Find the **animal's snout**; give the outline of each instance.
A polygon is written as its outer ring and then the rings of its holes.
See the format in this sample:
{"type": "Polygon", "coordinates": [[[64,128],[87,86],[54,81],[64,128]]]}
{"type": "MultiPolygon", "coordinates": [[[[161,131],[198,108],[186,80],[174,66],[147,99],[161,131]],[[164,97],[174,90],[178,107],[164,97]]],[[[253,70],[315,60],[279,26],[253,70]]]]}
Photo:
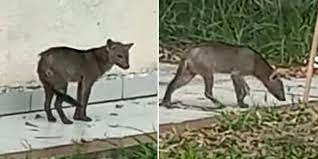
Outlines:
{"type": "Polygon", "coordinates": [[[286,101],[286,100],[285,96],[282,97],[278,100],[282,101],[286,101]]]}
{"type": "Polygon", "coordinates": [[[130,67],[130,65],[128,64],[123,64],[121,67],[126,70],[127,69],[131,68],[130,67]]]}
{"type": "Polygon", "coordinates": [[[120,62],[116,63],[117,66],[125,70],[130,68],[130,67],[129,63],[125,62],[120,62]]]}
{"type": "Polygon", "coordinates": [[[285,95],[284,94],[282,95],[276,95],[275,97],[280,101],[286,101],[285,95]]]}

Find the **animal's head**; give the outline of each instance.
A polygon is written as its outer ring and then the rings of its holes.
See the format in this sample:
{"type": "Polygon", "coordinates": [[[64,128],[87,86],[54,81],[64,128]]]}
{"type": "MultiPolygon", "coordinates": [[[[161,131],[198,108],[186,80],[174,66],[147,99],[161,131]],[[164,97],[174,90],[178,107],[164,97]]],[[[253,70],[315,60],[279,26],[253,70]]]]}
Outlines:
{"type": "Polygon", "coordinates": [[[111,40],[112,39],[108,39],[106,43],[106,49],[109,54],[110,60],[113,62],[118,66],[123,69],[127,69],[130,67],[129,62],[129,52],[130,48],[135,44],[132,43],[124,44],[120,42],[116,42],[111,40]]]}
{"type": "Polygon", "coordinates": [[[285,95],[283,83],[280,78],[278,72],[274,71],[269,77],[269,82],[267,84],[268,91],[275,97],[279,100],[281,101],[285,101],[286,100],[285,95]]]}

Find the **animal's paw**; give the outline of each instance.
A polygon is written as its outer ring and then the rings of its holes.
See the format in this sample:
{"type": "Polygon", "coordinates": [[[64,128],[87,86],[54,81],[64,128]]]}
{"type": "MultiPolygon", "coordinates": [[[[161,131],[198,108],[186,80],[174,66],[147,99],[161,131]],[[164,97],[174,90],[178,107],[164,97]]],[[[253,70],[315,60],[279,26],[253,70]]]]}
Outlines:
{"type": "Polygon", "coordinates": [[[169,102],[162,102],[158,104],[160,105],[158,106],[162,106],[167,108],[168,109],[181,108],[178,106],[173,105],[173,103],[169,102]]]}
{"type": "Polygon", "coordinates": [[[53,116],[48,116],[47,118],[49,122],[56,122],[57,121],[56,118],[52,115],[53,116]]]}
{"type": "Polygon", "coordinates": [[[222,103],[214,103],[216,104],[218,109],[221,109],[227,107],[222,103]]]}
{"type": "Polygon", "coordinates": [[[66,125],[72,124],[74,123],[70,120],[66,118],[64,119],[62,119],[63,124],[68,124],[66,125]]]}
{"type": "Polygon", "coordinates": [[[88,122],[93,120],[89,117],[87,116],[74,116],[73,119],[76,120],[81,121],[85,121],[88,122]]]}
{"type": "Polygon", "coordinates": [[[211,101],[216,104],[219,105],[223,105],[222,102],[221,103],[218,99],[214,98],[211,98],[211,101]]]}
{"type": "Polygon", "coordinates": [[[160,106],[170,107],[171,106],[171,102],[165,101],[163,101],[159,103],[159,107],[160,106]]]}
{"type": "Polygon", "coordinates": [[[237,104],[242,108],[248,108],[250,106],[248,104],[241,102],[237,104]]]}
{"type": "Polygon", "coordinates": [[[221,102],[215,98],[210,98],[212,102],[216,105],[217,108],[222,109],[220,108],[225,108],[226,106],[221,102]]]}
{"type": "Polygon", "coordinates": [[[86,115],[83,119],[83,121],[87,121],[88,122],[92,121],[92,118],[91,118],[87,116],[86,115]]]}

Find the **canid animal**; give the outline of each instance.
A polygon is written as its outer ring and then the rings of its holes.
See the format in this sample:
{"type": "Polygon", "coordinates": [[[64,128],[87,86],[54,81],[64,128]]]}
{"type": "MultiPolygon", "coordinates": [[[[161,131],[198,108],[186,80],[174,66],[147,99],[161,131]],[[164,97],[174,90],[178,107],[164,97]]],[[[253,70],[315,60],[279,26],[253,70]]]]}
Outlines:
{"type": "Polygon", "coordinates": [[[45,93],[45,98],[44,107],[48,121],[55,123],[56,119],[52,114],[50,106],[54,94],[57,96],[54,105],[61,119],[64,124],[72,124],[72,121],[67,118],[64,113],[61,106],[62,102],[64,101],[77,106],[73,118],[74,120],[91,121],[92,119],[87,116],[86,110],[88,101],[94,82],[106,72],[116,65],[123,69],[127,69],[130,67],[129,62],[129,51],[133,44],[134,43],[125,44],[108,39],[105,45],[99,47],[86,50],[79,50],[74,48],[64,47],[56,47],[48,49],[40,54],[37,71],[39,78],[43,85],[45,93]],[[77,101],[66,94],[67,90],[68,82],[78,82],[77,101]]]}
{"type": "Polygon", "coordinates": [[[213,42],[206,44],[201,44],[188,49],[188,53],[183,59],[178,67],[177,72],[173,80],[169,83],[161,104],[162,105],[170,106],[171,98],[172,95],[175,90],[185,85],[192,80],[195,75],[199,75],[203,77],[205,86],[205,96],[215,103],[220,103],[217,99],[213,97],[213,78],[215,72],[224,73],[230,73],[234,86],[238,105],[242,107],[247,107],[248,105],[244,103],[244,99],[249,92],[250,89],[242,76],[250,75],[254,76],[260,80],[274,97],[281,101],[285,101],[285,96],[283,84],[278,75],[278,74],[259,53],[248,47],[236,46],[218,42],[213,42]]]}

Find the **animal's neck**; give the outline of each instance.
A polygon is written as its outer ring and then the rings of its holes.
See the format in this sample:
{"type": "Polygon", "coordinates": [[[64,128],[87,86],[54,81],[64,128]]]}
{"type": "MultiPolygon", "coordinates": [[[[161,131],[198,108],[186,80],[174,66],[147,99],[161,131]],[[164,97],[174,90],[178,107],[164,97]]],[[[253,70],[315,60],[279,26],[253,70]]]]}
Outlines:
{"type": "Polygon", "coordinates": [[[271,74],[272,74],[274,70],[273,69],[263,58],[259,57],[258,57],[256,58],[255,59],[255,65],[254,76],[258,78],[267,88],[269,83],[269,78],[271,74]]]}
{"type": "Polygon", "coordinates": [[[107,46],[101,46],[103,47],[96,48],[93,50],[93,54],[96,61],[101,75],[103,74],[110,69],[111,69],[111,68],[114,64],[111,60],[108,55],[108,53],[105,47],[107,46]]]}

